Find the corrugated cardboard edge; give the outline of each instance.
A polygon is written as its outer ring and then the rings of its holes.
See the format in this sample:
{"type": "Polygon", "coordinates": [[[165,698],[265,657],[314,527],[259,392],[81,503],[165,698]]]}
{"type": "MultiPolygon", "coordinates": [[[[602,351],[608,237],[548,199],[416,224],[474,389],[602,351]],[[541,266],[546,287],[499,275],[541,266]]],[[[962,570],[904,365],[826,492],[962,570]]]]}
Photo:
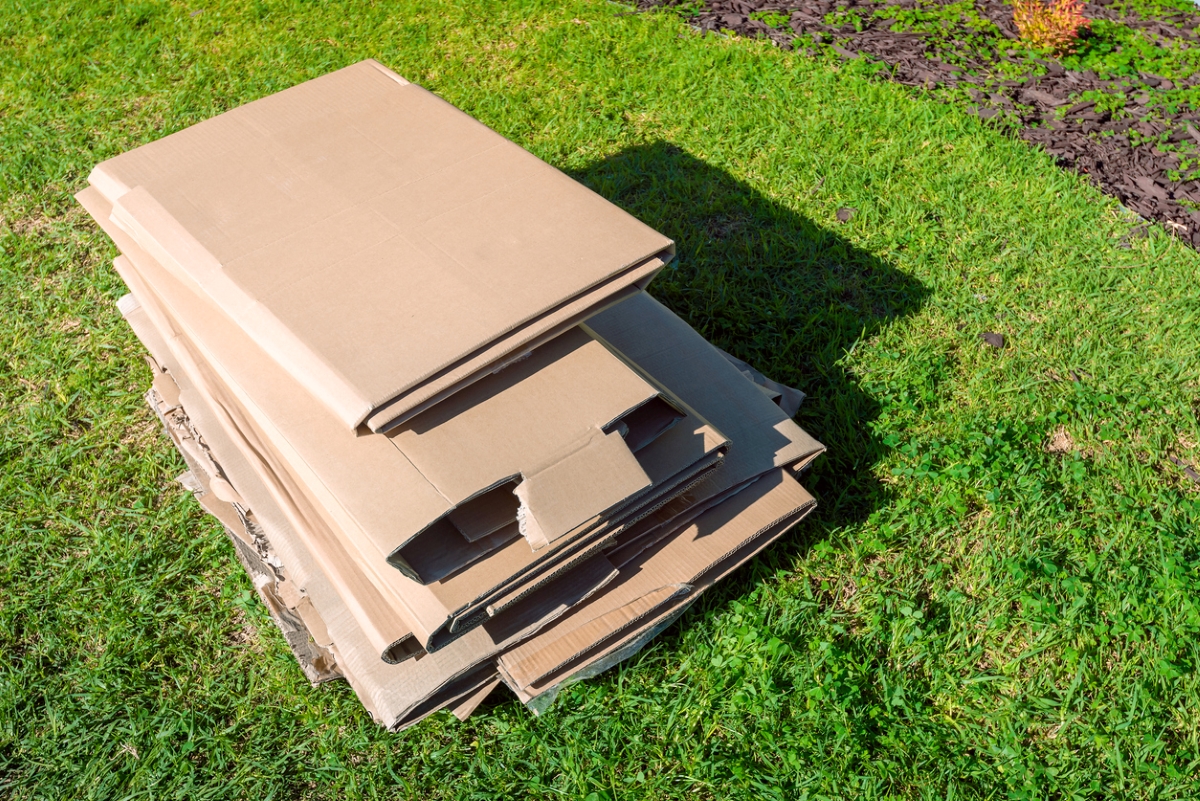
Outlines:
{"type": "MultiPolygon", "coordinates": [[[[735,512],[739,504],[748,503],[761,509],[760,513],[771,513],[771,504],[784,504],[769,518],[763,518],[755,531],[690,579],[690,592],[685,596],[678,592],[666,595],[655,604],[640,604],[641,596],[630,604],[610,611],[613,625],[608,625],[607,614],[595,617],[574,628],[568,628],[556,638],[571,647],[571,651],[563,650],[561,661],[550,666],[539,666],[536,673],[519,680],[521,649],[515,649],[498,660],[498,669],[507,684],[521,700],[526,702],[557,685],[638,635],[638,630],[667,614],[678,604],[688,603],[751,559],[793,527],[815,507],[815,499],[793,480],[786,469],[778,468],[746,486],[752,486],[765,479],[770,481],[757,487],[763,494],[738,498],[739,493],[727,499],[737,505],[730,508],[735,513],[726,525],[738,520],[747,511],[735,512]],[[588,640],[575,634],[585,626],[609,631],[590,646],[578,647],[569,645],[575,640],[588,640]]],[[[546,648],[559,647],[552,627],[538,636],[546,641],[546,648]]],[[[536,660],[539,652],[528,649],[539,642],[537,637],[524,646],[528,660],[536,660]]],[[[688,523],[681,530],[686,531],[694,524],[688,523]]],[[[662,595],[669,586],[656,591],[662,595]]],[[[715,507],[710,511],[719,515],[715,507]]]]}
{"type": "Polygon", "coordinates": [[[448,706],[453,715],[461,722],[467,720],[501,683],[501,679],[498,674],[484,683],[479,689],[453,704],[448,706]]]}
{"type": "MultiPolygon", "coordinates": [[[[256,538],[265,542],[265,537],[243,525],[240,532],[231,526],[225,515],[215,515],[205,507],[207,471],[179,443],[178,436],[162,410],[163,403],[155,388],[150,388],[145,397],[147,403],[158,418],[165,432],[190,469],[180,482],[186,488],[190,482],[195,486],[190,490],[205,511],[219,521],[233,545],[236,557],[249,576],[260,598],[293,654],[306,678],[314,685],[344,677],[332,652],[318,643],[302,616],[283,602],[276,588],[280,578],[279,573],[287,570],[281,564],[277,567],[271,567],[253,543],[256,538]]],[[[172,408],[182,415],[185,411],[176,404],[172,408]]]]}

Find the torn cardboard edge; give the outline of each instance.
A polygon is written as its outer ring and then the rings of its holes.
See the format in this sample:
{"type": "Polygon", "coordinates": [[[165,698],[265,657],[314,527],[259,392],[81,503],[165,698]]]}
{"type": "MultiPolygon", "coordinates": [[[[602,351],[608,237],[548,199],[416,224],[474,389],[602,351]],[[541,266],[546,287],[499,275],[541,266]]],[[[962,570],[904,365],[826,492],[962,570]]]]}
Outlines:
{"type": "Polygon", "coordinates": [[[153,387],[146,395],[147,404],[158,418],[168,436],[189,467],[189,471],[175,479],[194,496],[204,510],[220,523],[233,544],[239,562],[248,574],[257,593],[287,643],[304,675],[314,685],[344,677],[329,646],[327,631],[315,610],[309,612],[307,617],[297,608],[300,602],[286,603],[278,587],[288,581],[286,570],[280,565],[271,565],[269,546],[262,538],[256,538],[249,521],[234,505],[216,498],[208,487],[213,476],[205,465],[194,460],[192,453],[180,445],[184,437],[195,437],[196,433],[177,402],[165,401],[153,387]],[[172,412],[178,412],[173,420],[167,416],[172,412]]]}

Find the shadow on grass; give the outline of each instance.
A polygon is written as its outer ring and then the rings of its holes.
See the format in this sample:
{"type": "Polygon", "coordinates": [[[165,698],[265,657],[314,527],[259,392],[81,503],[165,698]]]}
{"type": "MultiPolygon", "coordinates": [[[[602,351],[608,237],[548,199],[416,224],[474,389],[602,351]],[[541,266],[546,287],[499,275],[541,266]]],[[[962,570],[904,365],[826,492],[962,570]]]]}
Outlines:
{"type": "Polygon", "coordinates": [[[870,472],[884,450],[867,425],[878,416],[879,406],[838,363],[856,343],[920,308],[930,291],[914,278],[850,243],[831,229],[840,224],[832,218],[825,227],[777,203],[741,181],[670,144],[663,142],[631,148],[575,173],[574,177],[677,242],[677,260],[651,283],[650,291],[712,342],[776,380],[802,389],[807,395],[796,420],[829,448],[803,481],[820,501],[815,515],[825,529],[862,520],[886,500],[886,491],[870,472]]]}
{"type": "Polygon", "coordinates": [[[666,142],[631,148],[579,171],[572,176],[677,242],[677,259],[651,284],[650,291],[715,345],[743,359],[773,379],[799,388],[808,395],[797,416],[797,422],[829,448],[802,480],[819,501],[816,511],[787,537],[713,590],[701,603],[702,609],[715,609],[746,592],[747,587],[790,565],[828,531],[864,520],[874,510],[888,502],[888,492],[871,471],[886,450],[868,425],[879,415],[879,406],[840,363],[857,342],[919,309],[931,292],[922,283],[837,235],[835,218],[823,226],[777,203],[745,183],[666,142]]]}
{"type": "MultiPolygon", "coordinates": [[[[649,291],[716,345],[751,364],[769,377],[801,389],[807,394],[796,421],[829,448],[802,480],[818,500],[818,508],[795,531],[704,596],[699,609],[685,614],[683,626],[695,614],[721,607],[808,550],[826,531],[860,521],[888,500],[886,489],[871,473],[885,449],[867,425],[878,416],[879,406],[838,363],[857,342],[918,309],[931,292],[922,283],[848,242],[832,230],[835,219],[826,228],[778,204],[741,181],[663,141],[629,149],[575,172],[571,176],[677,242],[677,259],[653,281],[649,291]]],[[[515,699],[498,694],[488,699],[483,709],[515,699]]]]}

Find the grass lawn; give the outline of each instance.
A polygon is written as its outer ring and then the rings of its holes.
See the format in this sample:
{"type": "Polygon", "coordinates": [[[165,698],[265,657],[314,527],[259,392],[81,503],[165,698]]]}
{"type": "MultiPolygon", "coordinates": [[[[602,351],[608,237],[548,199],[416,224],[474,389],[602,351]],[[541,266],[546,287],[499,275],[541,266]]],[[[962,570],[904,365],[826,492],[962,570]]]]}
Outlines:
{"type": "Polygon", "coordinates": [[[839,798],[1195,798],[1200,792],[1200,546],[1200,489],[1176,462],[1200,462],[1200,255],[1157,230],[1135,237],[1136,220],[1080,178],[963,112],[827,60],[785,53],[765,42],[698,36],[674,14],[633,15],[605,0],[451,2],[28,2],[0,3],[0,797],[27,798],[839,798]],[[109,262],[116,252],[71,200],[94,163],[245,102],[368,56],[377,58],[482,120],[677,240],[680,257],[651,290],[718,345],[810,394],[798,420],[831,449],[806,480],[821,505],[795,532],[706,597],[637,659],[568,691],[539,719],[505,695],[463,725],[444,713],[398,736],[373,725],[344,683],[310,689],[235,561],[227,538],[171,480],[184,468],[140,398],[151,377],[113,304],[124,291],[109,262]],[[982,343],[981,332],[1004,334],[1003,350],[982,343]]]}

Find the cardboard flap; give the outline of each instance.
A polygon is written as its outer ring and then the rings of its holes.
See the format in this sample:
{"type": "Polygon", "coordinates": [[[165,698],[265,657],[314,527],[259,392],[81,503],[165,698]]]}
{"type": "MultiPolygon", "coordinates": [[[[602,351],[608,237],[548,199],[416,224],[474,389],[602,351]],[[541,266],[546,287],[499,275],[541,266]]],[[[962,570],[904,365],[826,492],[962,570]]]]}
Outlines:
{"type": "Polygon", "coordinates": [[[651,296],[644,292],[589,319],[587,327],[689,404],[733,443],[729,450],[719,483],[709,485],[715,494],[774,468],[808,462],[825,448],[791,420],[789,415],[754,386],[752,381],[698,333],[651,296]]]}
{"type": "Polygon", "coordinates": [[[773,381],[744,361],[723,350],[718,349],[722,355],[742,373],[749,380],[754,384],[789,417],[794,417],[806,396],[804,392],[792,387],[773,381]]]}
{"type": "Polygon", "coordinates": [[[604,512],[651,485],[650,480],[618,432],[604,433],[597,429],[566,452],[526,473],[514,491],[520,502],[518,517],[522,534],[535,550],[546,547],[591,518],[604,512]]]}
{"type": "MultiPolygon", "coordinates": [[[[622,606],[589,619],[582,613],[579,621],[571,620],[572,625],[552,628],[545,637],[538,638],[538,648],[525,650],[520,657],[503,662],[504,669],[519,686],[528,686],[614,633],[619,632],[650,614],[669,601],[691,591],[689,584],[671,584],[650,591],[622,606]]],[[[586,608],[580,611],[586,613],[586,608]]]]}
{"type": "Polygon", "coordinates": [[[460,505],[513,476],[531,474],[599,429],[639,408],[657,396],[657,390],[601,344],[576,327],[534,352],[528,358],[476,383],[393,431],[388,438],[452,504],[460,505]]]}
{"type": "Polygon", "coordinates": [[[516,520],[487,535],[468,541],[447,519],[443,519],[390,556],[387,561],[415,582],[425,585],[448,580],[456,574],[470,567],[513,540],[521,539],[516,520]]]}
{"type": "Polygon", "coordinates": [[[474,542],[516,523],[519,502],[514,493],[516,482],[507,482],[489,490],[457,507],[448,514],[448,518],[463,538],[470,542],[474,542]]]}
{"type": "Polygon", "coordinates": [[[154,376],[152,385],[164,403],[164,411],[177,407],[179,404],[179,387],[171,376],[163,371],[154,376]]]}
{"type": "Polygon", "coordinates": [[[650,444],[687,415],[660,396],[656,396],[618,420],[610,429],[619,430],[631,451],[637,453],[650,444]]]}

